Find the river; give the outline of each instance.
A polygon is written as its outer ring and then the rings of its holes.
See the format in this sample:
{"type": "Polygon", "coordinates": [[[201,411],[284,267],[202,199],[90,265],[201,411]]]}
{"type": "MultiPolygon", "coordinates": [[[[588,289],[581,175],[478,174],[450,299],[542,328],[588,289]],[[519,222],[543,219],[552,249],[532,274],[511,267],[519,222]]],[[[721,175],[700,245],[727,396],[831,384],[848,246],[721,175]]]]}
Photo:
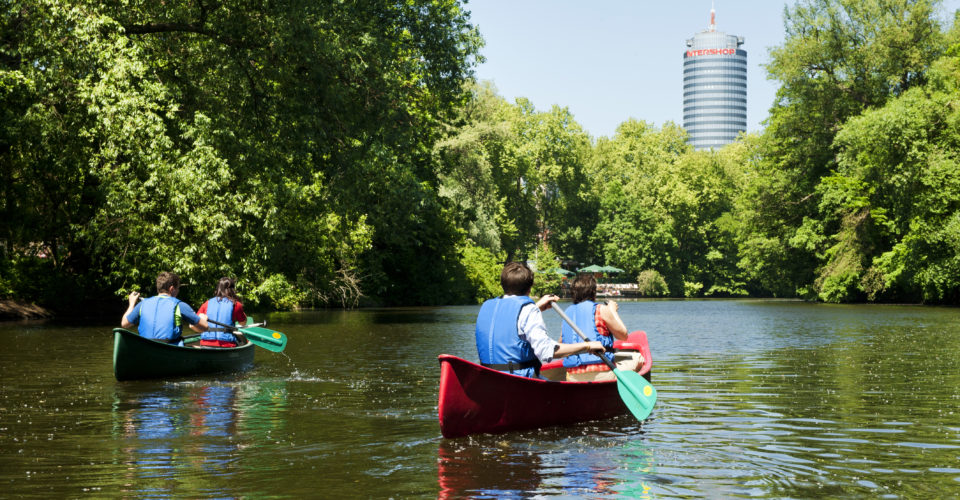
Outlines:
{"type": "MultiPolygon", "coordinates": [[[[563,427],[446,440],[441,437],[436,412],[440,352],[477,360],[472,331],[478,306],[277,313],[267,316],[269,327],[286,332],[290,343],[282,355],[259,349],[254,369],[243,374],[162,381],[115,382],[112,373],[112,326],[107,324],[72,326],[49,321],[0,324],[0,414],[0,496],[116,498],[283,497],[342,498],[517,498],[541,496],[641,498],[821,497],[928,498],[960,495],[960,309],[914,306],[826,305],[764,300],[623,300],[620,311],[629,329],[647,331],[654,360],[653,380],[660,397],[651,417],[641,424],[629,416],[563,427]]],[[[546,312],[550,333],[559,334],[559,318],[546,312]]]]}

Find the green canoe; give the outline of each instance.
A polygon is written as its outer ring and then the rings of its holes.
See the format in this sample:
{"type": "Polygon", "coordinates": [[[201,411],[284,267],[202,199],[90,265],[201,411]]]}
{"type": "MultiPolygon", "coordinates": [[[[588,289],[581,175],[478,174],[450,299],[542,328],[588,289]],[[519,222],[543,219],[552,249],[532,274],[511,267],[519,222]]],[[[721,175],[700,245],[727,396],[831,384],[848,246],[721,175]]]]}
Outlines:
{"type": "Polygon", "coordinates": [[[114,328],[115,337],[113,363],[115,376],[118,381],[138,379],[176,377],[242,371],[253,367],[255,345],[250,343],[233,348],[207,348],[181,347],[141,337],[136,333],[120,328],[114,328]]]}

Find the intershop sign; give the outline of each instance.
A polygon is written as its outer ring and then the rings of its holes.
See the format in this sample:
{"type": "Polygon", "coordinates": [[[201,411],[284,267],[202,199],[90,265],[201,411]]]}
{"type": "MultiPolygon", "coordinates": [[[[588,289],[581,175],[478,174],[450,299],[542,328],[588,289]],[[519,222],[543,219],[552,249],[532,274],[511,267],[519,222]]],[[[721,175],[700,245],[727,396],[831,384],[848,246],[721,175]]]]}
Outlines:
{"type": "Polygon", "coordinates": [[[690,50],[686,51],[686,56],[690,57],[712,55],[736,55],[736,49],[728,48],[724,48],[722,49],[712,49],[690,50]]]}

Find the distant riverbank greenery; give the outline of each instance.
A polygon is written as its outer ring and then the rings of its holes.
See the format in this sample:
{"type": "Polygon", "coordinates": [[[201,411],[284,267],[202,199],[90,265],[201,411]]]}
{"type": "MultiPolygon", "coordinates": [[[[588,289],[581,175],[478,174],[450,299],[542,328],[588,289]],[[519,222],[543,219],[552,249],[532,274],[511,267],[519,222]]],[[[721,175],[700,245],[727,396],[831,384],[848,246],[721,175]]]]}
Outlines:
{"type": "Polygon", "coordinates": [[[208,296],[220,275],[237,276],[249,305],[264,307],[469,303],[500,293],[498,273],[504,259],[536,262],[539,293],[555,289],[562,278],[551,268],[592,263],[613,265],[641,281],[650,295],[799,297],[832,302],[880,300],[960,304],[960,23],[941,24],[941,3],[930,0],[802,0],[785,10],[786,41],[772,50],[767,72],[781,84],[764,130],[716,151],[692,151],[682,127],[627,118],[612,137],[591,138],[564,106],[538,111],[526,98],[509,102],[471,75],[483,43],[464,5],[453,0],[257,4],[197,1],[176,3],[13,0],[0,9],[0,297],[30,301],[57,310],[85,308],[137,288],[150,293],[159,270],[174,270],[184,278],[183,297],[196,302],[208,296]]]}

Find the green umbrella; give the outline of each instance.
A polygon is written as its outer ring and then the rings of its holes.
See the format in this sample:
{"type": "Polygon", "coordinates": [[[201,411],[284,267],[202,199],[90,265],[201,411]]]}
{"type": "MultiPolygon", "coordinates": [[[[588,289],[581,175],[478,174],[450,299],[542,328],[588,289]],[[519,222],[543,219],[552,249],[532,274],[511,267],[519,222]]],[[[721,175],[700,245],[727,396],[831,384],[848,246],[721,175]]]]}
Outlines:
{"type": "Polygon", "coordinates": [[[603,267],[596,265],[591,265],[580,269],[578,269],[578,272],[587,273],[591,273],[602,272],[603,267]]]}
{"type": "Polygon", "coordinates": [[[600,269],[601,272],[618,273],[624,272],[624,270],[622,269],[611,266],[602,266],[600,269]]]}

